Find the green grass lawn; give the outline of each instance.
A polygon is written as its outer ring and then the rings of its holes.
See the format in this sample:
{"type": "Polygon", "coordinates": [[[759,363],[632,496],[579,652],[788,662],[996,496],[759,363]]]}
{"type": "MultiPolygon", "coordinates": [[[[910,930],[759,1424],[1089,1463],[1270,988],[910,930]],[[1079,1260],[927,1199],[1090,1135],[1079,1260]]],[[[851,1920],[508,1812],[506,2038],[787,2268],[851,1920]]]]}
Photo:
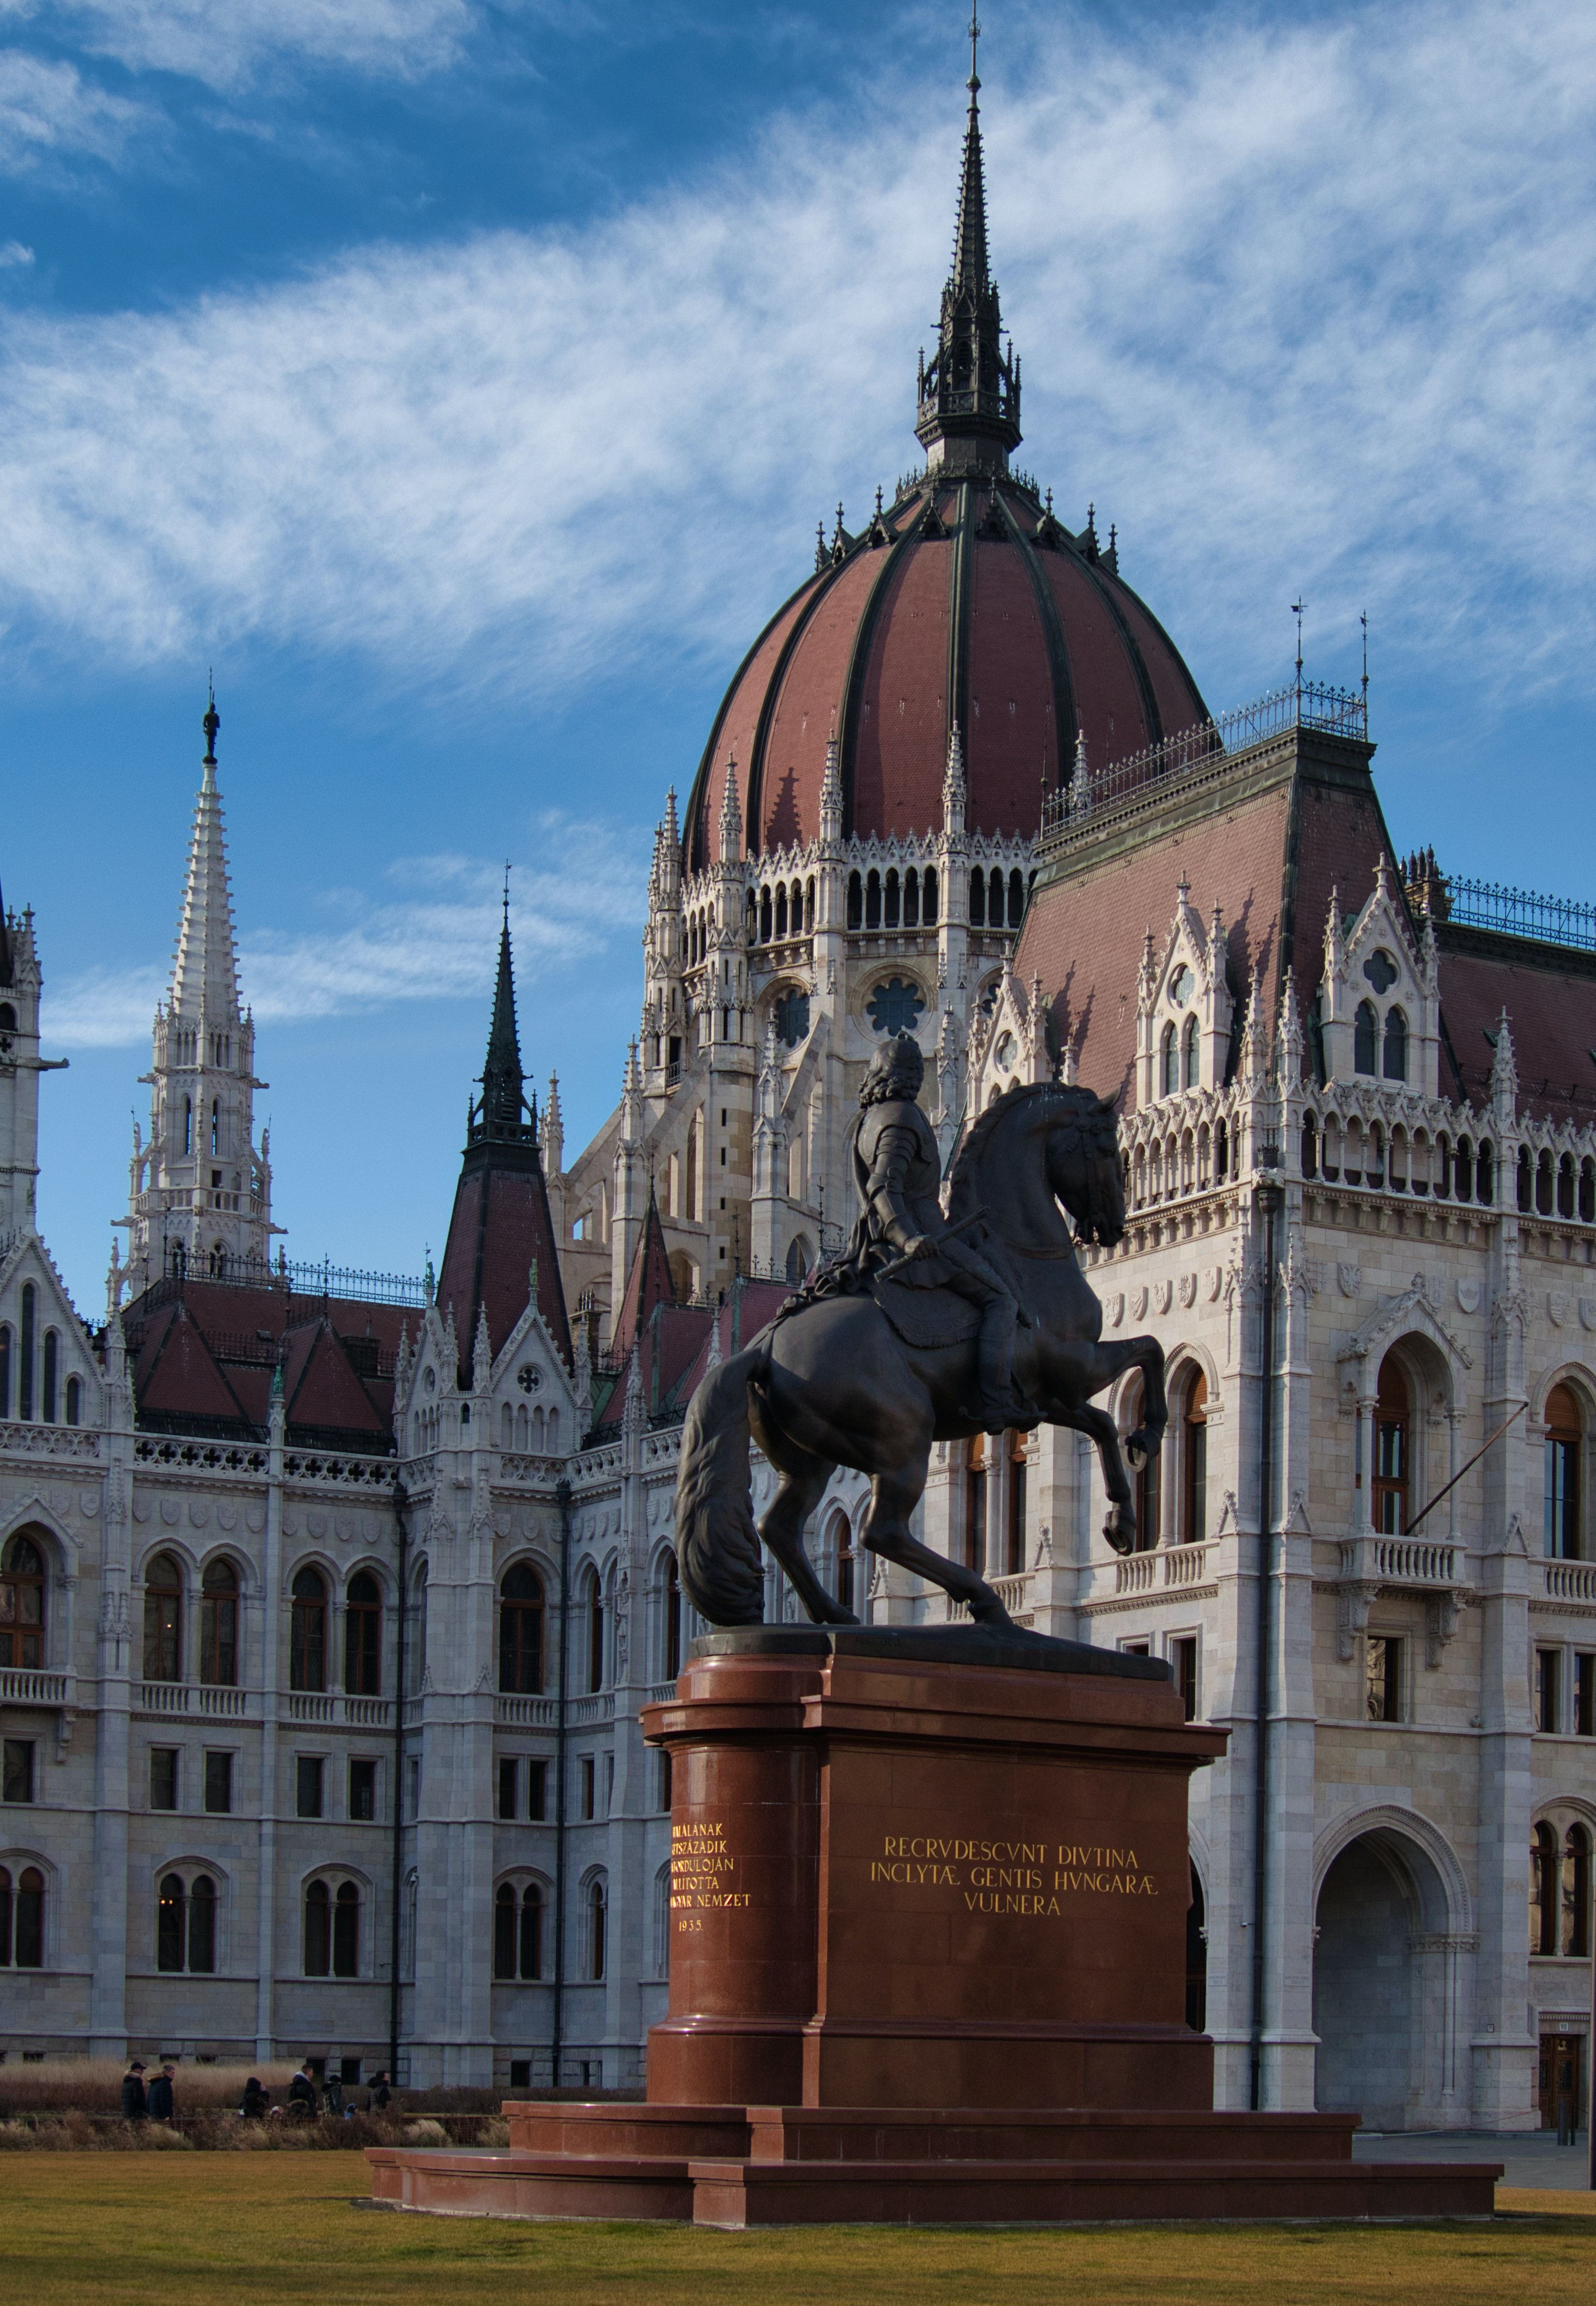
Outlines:
{"type": "Polygon", "coordinates": [[[139,2156],[44,2153],[8,2156],[0,2163],[7,2293],[35,2306],[75,2300],[172,2306],[330,2298],[343,2306],[480,2306],[483,2296],[580,2306],[634,2299],[652,2306],[990,2306],[991,2301],[1156,2302],[1156,2306],[1329,2306],[1327,2302],[1444,2301],[1446,2306],[1501,2306],[1501,2301],[1590,2302],[1596,2293],[1596,2224],[1592,2196],[1503,2191],[1495,2225],[1407,2228],[1270,2227],[947,2230],[827,2228],[737,2234],[667,2226],[464,2221],[354,2208],[350,2198],[367,2192],[364,2158],[338,2153],[139,2156]]]}

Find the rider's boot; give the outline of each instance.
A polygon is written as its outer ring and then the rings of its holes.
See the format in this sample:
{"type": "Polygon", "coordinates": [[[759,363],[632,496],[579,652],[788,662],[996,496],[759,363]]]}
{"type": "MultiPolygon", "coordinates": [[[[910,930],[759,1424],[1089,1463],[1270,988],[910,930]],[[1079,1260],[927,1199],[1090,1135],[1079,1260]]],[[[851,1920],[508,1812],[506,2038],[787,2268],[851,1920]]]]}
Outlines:
{"type": "Polygon", "coordinates": [[[977,1358],[981,1398],[979,1413],[986,1431],[997,1435],[1009,1427],[1035,1423],[1036,1409],[1014,1386],[1011,1368],[1018,1311],[1014,1301],[1005,1294],[993,1297],[983,1309],[977,1358]]]}

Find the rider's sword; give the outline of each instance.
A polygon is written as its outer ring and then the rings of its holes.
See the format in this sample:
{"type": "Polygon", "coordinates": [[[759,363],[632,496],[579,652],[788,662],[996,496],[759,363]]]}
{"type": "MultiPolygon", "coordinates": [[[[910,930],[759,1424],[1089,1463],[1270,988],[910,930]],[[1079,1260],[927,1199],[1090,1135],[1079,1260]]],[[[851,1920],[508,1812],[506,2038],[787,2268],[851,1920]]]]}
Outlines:
{"type": "Polygon", "coordinates": [[[957,1222],[944,1226],[940,1234],[925,1236],[918,1247],[877,1269],[871,1278],[875,1281],[890,1277],[924,1256],[934,1255],[943,1242],[966,1231],[985,1217],[988,1212],[982,1206],[957,1222]]]}

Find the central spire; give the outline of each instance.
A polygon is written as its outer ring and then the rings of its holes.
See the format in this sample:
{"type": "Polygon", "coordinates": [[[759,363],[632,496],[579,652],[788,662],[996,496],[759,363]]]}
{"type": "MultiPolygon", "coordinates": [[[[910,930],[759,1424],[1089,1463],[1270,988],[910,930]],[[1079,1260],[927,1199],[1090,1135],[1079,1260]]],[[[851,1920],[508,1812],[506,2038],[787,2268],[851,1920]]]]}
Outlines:
{"type": "Polygon", "coordinates": [[[985,290],[988,286],[988,258],[982,148],[977,98],[981,85],[977,66],[977,47],[982,28],[973,13],[970,23],[971,66],[968,86],[969,96],[951,285],[957,289],[985,290]]]}
{"type": "Polygon", "coordinates": [[[497,980],[480,1105],[472,1112],[467,1141],[535,1142],[535,1122],[523,1117],[529,1112],[525,1099],[516,1012],[508,893],[508,869],[507,866],[497,980]]]}
{"type": "Polygon", "coordinates": [[[240,1014],[232,909],[220,797],[217,781],[216,737],[220,725],[212,688],[202,723],[206,739],[201,784],[196,801],[188,866],[168,1004],[171,1014],[198,1025],[203,1018],[216,1027],[238,1026],[240,1014]]]}
{"type": "Polygon", "coordinates": [[[928,363],[921,354],[917,435],[926,448],[928,467],[951,473],[1006,473],[1009,454],[1020,440],[1020,363],[1004,351],[998,290],[990,278],[977,63],[980,25],[971,13],[969,94],[952,268],[943,295],[937,349],[928,363]]]}

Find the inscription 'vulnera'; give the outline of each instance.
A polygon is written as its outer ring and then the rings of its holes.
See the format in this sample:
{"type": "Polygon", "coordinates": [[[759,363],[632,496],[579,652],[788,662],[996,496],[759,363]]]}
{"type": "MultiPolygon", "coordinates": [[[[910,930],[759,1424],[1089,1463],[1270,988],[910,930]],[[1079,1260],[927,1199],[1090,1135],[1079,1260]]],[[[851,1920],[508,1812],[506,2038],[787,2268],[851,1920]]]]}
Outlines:
{"type": "Polygon", "coordinates": [[[881,1858],[870,1860],[869,1881],[874,1885],[948,1888],[960,1892],[966,1909],[973,1913],[1038,1917],[1063,1914],[1059,1898],[1072,1893],[1136,1898],[1159,1895],[1155,1877],[1144,1870],[1134,1849],[1112,1846],[952,1837],[886,1835],[881,1858]]]}

